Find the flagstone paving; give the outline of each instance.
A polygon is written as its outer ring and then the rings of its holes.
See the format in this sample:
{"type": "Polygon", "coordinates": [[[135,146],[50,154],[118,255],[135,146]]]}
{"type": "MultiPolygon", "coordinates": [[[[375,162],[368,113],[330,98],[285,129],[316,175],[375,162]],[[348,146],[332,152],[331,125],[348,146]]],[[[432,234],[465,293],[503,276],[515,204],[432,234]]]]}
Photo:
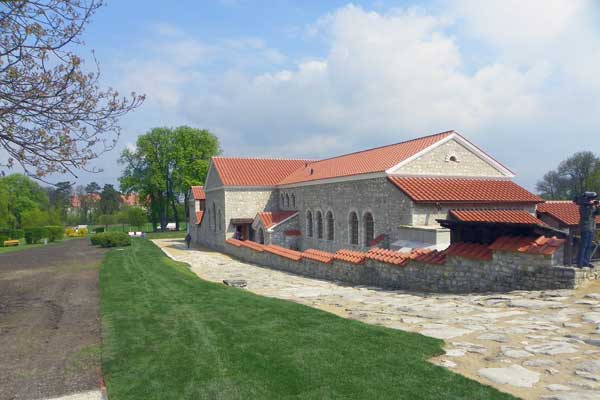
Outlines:
{"type": "Polygon", "coordinates": [[[261,295],[293,301],[367,323],[416,332],[445,340],[446,354],[430,361],[463,375],[526,399],[570,400],[575,399],[600,399],[600,283],[594,282],[581,289],[530,292],[520,291],[498,294],[469,294],[465,295],[429,294],[385,290],[367,287],[355,287],[298,276],[238,261],[224,254],[204,249],[186,249],[183,241],[164,239],[154,241],[170,257],[189,264],[192,271],[204,280],[221,282],[225,279],[240,279],[248,281],[245,289],[261,295]]]}

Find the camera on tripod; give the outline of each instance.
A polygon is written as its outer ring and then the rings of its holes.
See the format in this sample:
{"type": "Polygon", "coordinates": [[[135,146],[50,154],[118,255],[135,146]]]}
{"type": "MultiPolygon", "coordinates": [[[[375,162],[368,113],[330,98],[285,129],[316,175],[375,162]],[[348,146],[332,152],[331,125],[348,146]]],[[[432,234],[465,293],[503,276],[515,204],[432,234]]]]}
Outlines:
{"type": "Polygon", "coordinates": [[[600,201],[596,200],[598,196],[599,195],[595,192],[585,192],[581,194],[576,196],[573,200],[574,203],[578,205],[599,205],[600,201]]]}

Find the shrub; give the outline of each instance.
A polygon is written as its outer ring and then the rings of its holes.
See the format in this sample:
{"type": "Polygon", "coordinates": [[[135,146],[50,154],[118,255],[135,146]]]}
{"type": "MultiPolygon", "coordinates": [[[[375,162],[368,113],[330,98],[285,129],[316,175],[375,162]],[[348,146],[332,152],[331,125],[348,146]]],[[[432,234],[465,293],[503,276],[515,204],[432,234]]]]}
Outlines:
{"type": "Polygon", "coordinates": [[[86,237],[88,234],[88,229],[86,228],[82,228],[77,230],[77,236],[80,237],[86,237]]]}
{"type": "Polygon", "coordinates": [[[24,233],[23,229],[13,229],[10,231],[10,235],[9,235],[12,240],[18,240],[23,238],[24,237],[24,233]]]}
{"type": "Polygon", "coordinates": [[[95,229],[95,233],[103,233],[105,230],[105,228],[103,227],[96,227],[95,229]]]}
{"type": "Polygon", "coordinates": [[[8,229],[6,229],[0,228],[0,247],[3,247],[4,245],[4,241],[9,240],[10,235],[9,234],[10,230],[8,229]]]}
{"type": "Polygon", "coordinates": [[[84,228],[78,229],[71,228],[67,228],[65,231],[65,235],[72,238],[75,237],[83,237],[87,236],[88,232],[88,229],[84,228]]]}
{"type": "Polygon", "coordinates": [[[25,238],[27,244],[31,244],[40,243],[41,239],[49,237],[49,232],[47,228],[43,227],[36,227],[34,228],[29,228],[24,230],[24,234],[25,238]]]}
{"type": "Polygon", "coordinates": [[[48,241],[53,242],[57,240],[62,240],[64,237],[64,229],[62,226],[58,226],[52,225],[53,226],[48,226],[44,227],[48,230],[48,241]]]}
{"type": "Polygon", "coordinates": [[[95,235],[90,238],[92,245],[98,245],[105,248],[112,247],[118,247],[127,246],[131,244],[131,239],[126,233],[122,232],[103,232],[95,235]]]}

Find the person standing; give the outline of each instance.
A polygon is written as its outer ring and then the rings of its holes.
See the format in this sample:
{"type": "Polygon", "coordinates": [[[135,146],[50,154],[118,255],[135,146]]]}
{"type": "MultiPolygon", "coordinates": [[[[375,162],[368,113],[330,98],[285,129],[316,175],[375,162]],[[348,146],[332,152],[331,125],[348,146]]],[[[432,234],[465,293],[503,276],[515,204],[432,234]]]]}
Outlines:
{"type": "Polygon", "coordinates": [[[187,233],[185,237],[185,241],[188,249],[190,248],[192,238],[190,233],[187,233]]]}
{"type": "Polygon", "coordinates": [[[598,206],[598,202],[594,200],[596,196],[591,196],[587,197],[584,197],[584,201],[578,201],[579,207],[580,219],[579,223],[580,237],[579,249],[577,259],[577,264],[579,268],[591,266],[591,251],[596,232],[596,216],[600,215],[600,210],[598,206]]]}

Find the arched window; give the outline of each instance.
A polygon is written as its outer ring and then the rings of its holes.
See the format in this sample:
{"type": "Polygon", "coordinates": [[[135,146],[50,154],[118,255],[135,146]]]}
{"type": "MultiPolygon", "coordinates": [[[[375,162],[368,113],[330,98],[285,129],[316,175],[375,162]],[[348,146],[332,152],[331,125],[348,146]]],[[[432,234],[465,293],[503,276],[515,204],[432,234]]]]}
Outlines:
{"type": "Polygon", "coordinates": [[[282,209],[285,205],[284,200],[284,195],[282,192],[281,197],[281,207],[282,209]]]}
{"type": "Polygon", "coordinates": [[[291,198],[292,200],[292,208],[294,208],[295,210],[296,206],[296,201],[295,194],[292,194],[291,198]]]}
{"type": "Polygon", "coordinates": [[[290,204],[290,199],[288,194],[286,194],[285,197],[285,204],[286,208],[289,208],[290,204]]]}
{"type": "Polygon", "coordinates": [[[216,217],[217,215],[216,210],[216,206],[214,202],[213,202],[212,206],[213,206],[212,212],[213,220],[213,230],[216,231],[216,217]]]}
{"type": "Polygon", "coordinates": [[[349,219],[350,244],[354,245],[358,245],[359,239],[358,231],[359,227],[359,223],[357,214],[355,212],[351,212],[349,219]]]}
{"type": "Polygon", "coordinates": [[[312,215],[311,211],[307,211],[306,218],[306,225],[307,235],[308,237],[312,237],[313,235],[313,226],[312,215]]]}
{"type": "Polygon", "coordinates": [[[321,211],[317,211],[316,217],[317,229],[317,235],[318,239],[323,239],[323,220],[321,211]]]}
{"type": "Polygon", "coordinates": [[[222,218],[221,211],[219,208],[218,213],[218,221],[219,231],[222,231],[222,218]]]}
{"type": "Polygon", "coordinates": [[[334,219],[332,211],[328,211],[326,215],[327,231],[327,240],[332,241],[334,240],[334,219]]]}
{"type": "Polygon", "coordinates": [[[262,228],[260,228],[258,234],[259,243],[262,244],[266,243],[265,242],[264,236],[264,232],[262,228]]]}
{"type": "Polygon", "coordinates": [[[364,227],[365,241],[365,245],[368,246],[370,242],[374,239],[374,222],[372,214],[368,211],[364,216],[364,227]]]}

